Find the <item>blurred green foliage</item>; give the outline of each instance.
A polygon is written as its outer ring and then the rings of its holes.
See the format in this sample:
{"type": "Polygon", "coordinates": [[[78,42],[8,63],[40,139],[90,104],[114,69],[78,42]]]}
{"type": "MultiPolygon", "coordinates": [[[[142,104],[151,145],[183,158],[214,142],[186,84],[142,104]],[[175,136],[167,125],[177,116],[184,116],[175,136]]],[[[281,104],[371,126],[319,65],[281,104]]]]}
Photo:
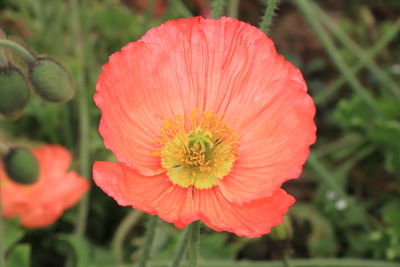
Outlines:
{"type": "MultiPolygon", "coordinates": [[[[384,5],[375,1],[355,1],[283,1],[270,31],[278,50],[302,70],[317,105],[318,142],[312,147],[312,155],[299,180],[289,182],[284,186],[298,201],[289,213],[293,227],[293,237],[282,242],[267,236],[256,239],[239,238],[231,234],[202,230],[201,253],[204,260],[259,260],[282,259],[286,254],[293,258],[345,257],[400,261],[400,101],[396,96],[400,80],[399,20],[400,8],[398,1],[385,1],[384,5]],[[301,4],[314,15],[312,19],[320,25],[334,46],[328,51],[322,36],[306,23],[299,9],[301,4]],[[348,77],[353,77],[361,90],[373,100],[371,108],[348,77]],[[334,64],[333,55],[352,71],[350,76],[334,64]],[[333,24],[340,28],[338,32],[328,25],[333,24]],[[328,21],[322,19],[321,12],[327,17],[328,21]]],[[[82,137],[82,105],[88,110],[88,162],[113,159],[112,154],[104,148],[97,130],[100,115],[92,100],[97,77],[108,56],[129,42],[138,40],[145,31],[167,20],[200,13],[193,1],[171,1],[156,15],[152,10],[139,8],[131,1],[106,0],[84,1],[8,0],[0,4],[0,26],[9,35],[14,35],[26,41],[34,51],[54,57],[68,68],[77,86],[78,96],[71,102],[56,105],[44,102],[37,97],[33,98],[22,117],[16,121],[0,120],[0,138],[20,144],[55,143],[68,147],[75,155],[73,167],[90,174],[90,169],[79,160],[83,156],[80,147],[82,137]]],[[[131,209],[119,206],[94,185],[91,190],[86,236],[72,235],[77,223],[78,207],[67,211],[56,224],[40,230],[22,230],[15,221],[6,221],[6,243],[10,262],[16,261],[15,266],[28,266],[27,259],[31,258],[31,266],[59,266],[70,259],[78,266],[115,266],[116,259],[112,252],[111,243],[114,234],[131,209]]],[[[162,221],[158,227],[152,253],[155,262],[169,261],[176,248],[181,231],[162,221]]],[[[141,218],[129,227],[122,241],[123,262],[132,262],[138,258],[138,249],[143,241],[145,219],[141,218]]],[[[241,0],[239,6],[239,18],[252,23],[261,15],[267,1],[241,0]]],[[[318,262],[310,262],[308,266],[320,266],[318,262]]]]}

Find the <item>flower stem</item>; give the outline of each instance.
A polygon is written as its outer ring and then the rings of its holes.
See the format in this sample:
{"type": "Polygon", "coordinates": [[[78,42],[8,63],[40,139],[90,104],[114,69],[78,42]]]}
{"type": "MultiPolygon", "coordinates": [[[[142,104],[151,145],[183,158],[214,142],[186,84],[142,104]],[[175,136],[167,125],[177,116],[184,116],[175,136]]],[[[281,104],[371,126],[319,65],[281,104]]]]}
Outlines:
{"type": "Polygon", "coordinates": [[[142,246],[140,256],[138,263],[138,267],[146,267],[148,260],[150,256],[151,248],[154,240],[155,234],[155,232],[157,225],[158,220],[156,216],[150,216],[150,217],[147,223],[144,243],[142,246]]]}
{"type": "Polygon", "coordinates": [[[269,32],[272,22],[275,10],[277,9],[279,2],[279,0],[269,0],[267,4],[265,13],[260,24],[260,30],[267,34],[269,32]]]}
{"type": "Polygon", "coordinates": [[[221,15],[222,14],[225,2],[225,0],[214,0],[213,3],[213,5],[211,17],[215,19],[218,19],[221,15]]]}
{"type": "Polygon", "coordinates": [[[238,17],[239,9],[240,0],[232,0],[229,2],[228,9],[228,16],[231,17],[236,18],[238,17]]]}
{"type": "Polygon", "coordinates": [[[126,215],[126,216],[121,222],[117,228],[113,237],[111,245],[112,247],[112,252],[115,259],[118,264],[123,264],[123,260],[122,249],[124,240],[125,240],[128,233],[132,228],[139,220],[143,214],[144,213],[139,210],[132,210],[131,212],[126,215]]]}
{"type": "Polygon", "coordinates": [[[200,221],[196,221],[190,225],[191,227],[190,232],[191,232],[189,248],[189,266],[192,267],[198,267],[198,262],[200,246],[200,228],[201,226],[200,221]]]}
{"type": "Polygon", "coordinates": [[[184,229],[181,235],[180,240],[178,244],[177,249],[172,262],[171,267],[179,267],[182,260],[184,256],[187,249],[187,247],[191,234],[192,225],[190,225],[184,229]]]}
{"type": "Polygon", "coordinates": [[[35,62],[36,60],[36,59],[32,54],[31,52],[30,52],[25,48],[21,45],[13,41],[5,39],[0,39],[0,47],[5,47],[10,48],[14,50],[24,58],[27,62],[31,64],[35,62]]]}
{"type": "MultiPolygon", "coordinates": [[[[87,96],[85,88],[87,88],[85,84],[86,83],[84,74],[85,70],[85,62],[80,61],[81,63],[81,68],[78,73],[77,82],[79,91],[78,92],[79,122],[79,158],[80,172],[83,177],[89,178],[89,117],[87,96]]],[[[85,58],[84,43],[82,31],[82,27],[80,17],[80,8],[79,4],[82,3],[75,0],[70,0],[70,4],[72,12],[71,16],[73,28],[72,28],[74,35],[76,44],[75,47],[75,54],[76,58],[83,59],[85,58]]],[[[84,235],[86,228],[89,205],[89,191],[82,199],[79,205],[78,216],[76,224],[75,233],[80,236],[84,235]]]]}

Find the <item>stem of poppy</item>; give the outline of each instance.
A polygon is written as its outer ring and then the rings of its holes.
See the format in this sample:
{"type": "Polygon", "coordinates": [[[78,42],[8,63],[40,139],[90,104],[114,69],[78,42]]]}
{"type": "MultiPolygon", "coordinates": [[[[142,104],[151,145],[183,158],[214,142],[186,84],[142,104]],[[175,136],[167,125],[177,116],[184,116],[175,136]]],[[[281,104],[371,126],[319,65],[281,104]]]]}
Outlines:
{"type": "Polygon", "coordinates": [[[260,24],[260,30],[267,34],[269,32],[272,21],[275,14],[276,13],[274,13],[278,6],[279,2],[279,0],[269,0],[267,4],[265,13],[260,24]]]}
{"type": "MultiPolygon", "coordinates": [[[[85,69],[84,61],[81,66],[81,70],[78,72],[77,83],[79,88],[78,95],[79,119],[79,148],[80,172],[82,176],[88,178],[89,176],[89,146],[88,142],[89,136],[89,122],[88,103],[87,99],[84,73],[85,69]]],[[[77,58],[81,59],[85,58],[83,38],[81,23],[80,18],[79,4],[77,0],[70,0],[70,4],[72,12],[71,20],[72,18],[73,31],[76,43],[75,48],[75,54],[77,58]]],[[[89,205],[89,191],[82,199],[79,205],[78,216],[75,228],[75,233],[80,236],[84,235],[86,228],[89,205]]]]}
{"type": "Polygon", "coordinates": [[[224,6],[225,2],[224,0],[214,0],[213,3],[212,11],[211,16],[212,18],[217,19],[220,17],[223,11],[224,6]]]}
{"type": "Polygon", "coordinates": [[[172,262],[171,267],[179,267],[182,260],[184,256],[187,249],[187,246],[191,235],[192,225],[190,225],[184,229],[181,235],[180,240],[178,244],[177,249],[172,262]]]}
{"type": "Polygon", "coordinates": [[[189,266],[192,267],[198,267],[198,262],[200,247],[200,230],[201,226],[200,221],[196,221],[190,225],[191,227],[190,231],[191,233],[189,248],[189,266]]]}
{"type": "Polygon", "coordinates": [[[158,220],[156,216],[150,216],[150,217],[147,223],[146,230],[145,238],[143,246],[142,245],[141,250],[140,256],[137,267],[146,267],[148,260],[150,256],[151,248],[154,240],[155,234],[155,232],[157,225],[158,220]]]}
{"type": "Polygon", "coordinates": [[[228,16],[231,17],[236,18],[238,17],[239,9],[239,5],[240,1],[238,0],[232,0],[229,2],[228,9],[228,16]]]}
{"type": "Polygon", "coordinates": [[[122,248],[124,240],[125,240],[130,230],[139,220],[143,214],[144,213],[139,210],[132,210],[121,222],[117,228],[113,237],[111,245],[112,249],[112,252],[115,259],[118,264],[122,264],[123,262],[122,248]]]}
{"type": "Polygon", "coordinates": [[[36,60],[36,59],[32,54],[31,52],[30,52],[25,48],[21,45],[13,41],[5,39],[0,39],[0,47],[5,47],[10,48],[16,51],[20,55],[29,63],[31,64],[35,62],[36,60]]]}

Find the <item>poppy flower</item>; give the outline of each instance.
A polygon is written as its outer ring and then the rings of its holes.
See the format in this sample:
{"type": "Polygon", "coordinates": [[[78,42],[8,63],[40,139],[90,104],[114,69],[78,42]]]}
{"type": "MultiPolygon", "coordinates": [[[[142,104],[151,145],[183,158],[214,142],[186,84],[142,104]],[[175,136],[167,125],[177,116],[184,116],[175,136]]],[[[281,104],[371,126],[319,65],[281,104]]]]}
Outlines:
{"type": "Polygon", "coordinates": [[[120,162],[96,162],[92,170],[95,183],[122,206],[129,206],[157,216],[179,228],[199,219],[216,231],[229,231],[241,236],[256,237],[269,232],[271,227],[283,223],[283,217],[295,200],[280,187],[284,182],[298,177],[309,153],[309,146],[315,142],[316,130],[314,121],[315,107],[300,71],[276,52],[273,42],[257,28],[232,18],[210,19],[197,17],[167,22],[151,30],[137,42],[130,43],[111,56],[98,79],[94,100],[102,112],[99,130],[106,147],[112,151],[120,162]]]}
{"type": "Polygon", "coordinates": [[[39,167],[39,177],[36,183],[29,185],[18,184],[12,181],[5,173],[3,163],[0,162],[0,188],[2,211],[4,217],[19,217],[21,225],[30,228],[35,228],[47,226],[55,222],[62,214],[64,210],[73,206],[87,191],[90,185],[88,180],[81,177],[74,171],[67,171],[71,162],[71,155],[67,150],[60,146],[56,145],[46,145],[31,151],[38,161],[39,167]]]}

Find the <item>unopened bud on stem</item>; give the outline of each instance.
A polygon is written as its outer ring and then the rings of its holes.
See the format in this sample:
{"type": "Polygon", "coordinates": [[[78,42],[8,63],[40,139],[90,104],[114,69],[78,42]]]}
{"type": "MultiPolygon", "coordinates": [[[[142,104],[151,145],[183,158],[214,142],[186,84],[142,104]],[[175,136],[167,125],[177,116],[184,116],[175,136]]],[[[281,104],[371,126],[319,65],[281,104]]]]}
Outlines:
{"type": "Polygon", "coordinates": [[[29,77],[32,82],[35,91],[40,97],[49,102],[64,102],[70,100],[74,95],[74,88],[69,73],[58,63],[52,59],[44,57],[40,58],[37,58],[36,62],[30,66],[29,77]]]}
{"type": "Polygon", "coordinates": [[[28,85],[24,77],[20,71],[16,68],[10,65],[0,68],[0,113],[7,117],[16,117],[24,109],[28,102],[30,98],[30,90],[28,85]]]}
{"type": "Polygon", "coordinates": [[[24,148],[11,148],[4,158],[4,163],[6,172],[11,180],[17,183],[22,184],[32,184],[36,182],[38,178],[39,174],[39,167],[38,162],[34,155],[28,150],[24,148]]]}

